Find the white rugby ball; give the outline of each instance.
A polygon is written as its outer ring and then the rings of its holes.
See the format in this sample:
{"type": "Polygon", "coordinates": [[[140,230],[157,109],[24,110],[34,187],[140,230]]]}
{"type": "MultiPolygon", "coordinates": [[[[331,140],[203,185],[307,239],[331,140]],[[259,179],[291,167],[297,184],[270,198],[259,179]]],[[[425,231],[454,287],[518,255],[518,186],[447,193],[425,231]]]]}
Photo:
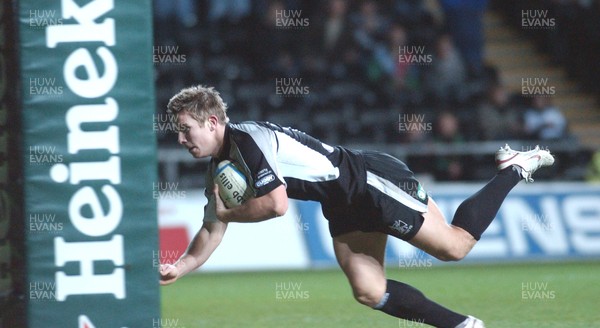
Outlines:
{"type": "Polygon", "coordinates": [[[252,197],[252,189],[248,187],[247,179],[240,169],[238,169],[234,163],[228,160],[222,160],[217,166],[214,179],[219,188],[219,195],[227,208],[233,208],[239,206],[252,197]]]}

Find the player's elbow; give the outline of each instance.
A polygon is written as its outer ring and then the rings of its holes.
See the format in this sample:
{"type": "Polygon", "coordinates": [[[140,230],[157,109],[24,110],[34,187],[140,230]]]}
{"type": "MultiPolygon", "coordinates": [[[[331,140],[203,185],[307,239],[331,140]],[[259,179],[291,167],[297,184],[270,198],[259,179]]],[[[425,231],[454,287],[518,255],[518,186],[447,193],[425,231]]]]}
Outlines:
{"type": "Polygon", "coordinates": [[[277,217],[285,215],[287,211],[288,207],[288,203],[287,199],[283,199],[285,200],[280,200],[274,203],[272,209],[272,213],[273,217],[277,217]]]}
{"type": "Polygon", "coordinates": [[[286,191],[284,186],[280,186],[275,189],[270,193],[268,195],[268,199],[270,202],[269,206],[271,217],[277,217],[285,215],[288,209],[288,199],[286,191]]]}

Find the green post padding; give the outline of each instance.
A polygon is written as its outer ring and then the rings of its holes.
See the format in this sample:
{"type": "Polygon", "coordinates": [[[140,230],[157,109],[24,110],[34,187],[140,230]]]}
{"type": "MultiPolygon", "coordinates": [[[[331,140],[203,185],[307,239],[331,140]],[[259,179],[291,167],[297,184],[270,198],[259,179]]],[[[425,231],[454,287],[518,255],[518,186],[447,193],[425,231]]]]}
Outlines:
{"type": "Polygon", "coordinates": [[[153,265],[153,255],[158,248],[156,201],[152,198],[152,183],[156,182],[156,143],[152,125],[154,102],[152,51],[151,0],[112,1],[108,0],[75,1],[22,0],[19,5],[19,22],[23,127],[23,145],[28,307],[27,313],[28,327],[151,327],[159,317],[158,273],[153,265]]]}

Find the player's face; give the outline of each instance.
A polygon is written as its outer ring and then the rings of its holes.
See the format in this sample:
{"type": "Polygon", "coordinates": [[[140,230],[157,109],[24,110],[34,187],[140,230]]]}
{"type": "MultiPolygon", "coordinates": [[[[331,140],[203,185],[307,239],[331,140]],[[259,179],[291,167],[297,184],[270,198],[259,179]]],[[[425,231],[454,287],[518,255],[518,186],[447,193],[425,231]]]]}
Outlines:
{"type": "Polygon", "coordinates": [[[179,126],[178,137],[178,142],[187,148],[191,155],[196,158],[201,158],[209,156],[215,156],[218,152],[218,145],[214,131],[209,120],[201,124],[188,113],[182,110],[177,117],[177,122],[179,126]]]}

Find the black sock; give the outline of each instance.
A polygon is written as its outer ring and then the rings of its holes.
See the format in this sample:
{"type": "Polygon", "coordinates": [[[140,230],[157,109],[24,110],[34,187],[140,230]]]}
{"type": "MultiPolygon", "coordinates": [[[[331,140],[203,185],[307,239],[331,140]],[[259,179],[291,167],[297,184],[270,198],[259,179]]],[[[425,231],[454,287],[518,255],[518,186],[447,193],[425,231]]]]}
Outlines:
{"type": "Polygon", "coordinates": [[[519,168],[512,166],[500,171],[479,191],[462,202],[455,213],[452,223],[455,226],[460,227],[467,231],[478,241],[481,236],[495,217],[502,203],[512,188],[518,184],[521,179],[519,168]]]}
{"type": "Polygon", "coordinates": [[[468,318],[463,315],[454,312],[426,298],[423,293],[413,287],[403,283],[388,279],[386,293],[383,300],[374,308],[390,315],[400,318],[413,321],[417,323],[422,323],[444,328],[454,328],[468,318]]]}

